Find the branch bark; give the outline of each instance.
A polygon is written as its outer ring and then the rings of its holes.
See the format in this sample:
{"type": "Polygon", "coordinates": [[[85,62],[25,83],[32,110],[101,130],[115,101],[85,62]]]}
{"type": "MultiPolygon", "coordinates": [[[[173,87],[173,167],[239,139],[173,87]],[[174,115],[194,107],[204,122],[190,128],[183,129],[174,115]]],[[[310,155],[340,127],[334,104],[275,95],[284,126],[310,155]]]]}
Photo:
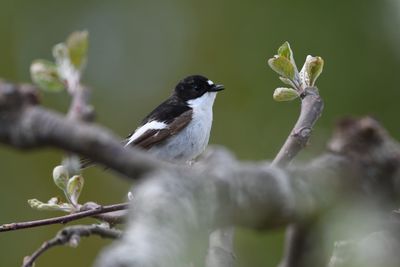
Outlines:
{"type": "Polygon", "coordinates": [[[323,102],[320,96],[316,87],[306,87],[301,95],[301,108],[300,115],[295,125],[287,139],[277,155],[273,161],[272,164],[279,166],[285,166],[289,164],[293,158],[297,155],[299,151],[305,147],[311,135],[313,127],[316,122],[321,115],[323,108],[323,102]]]}
{"type": "MultiPolygon", "coordinates": [[[[288,165],[292,160],[307,144],[311,135],[313,127],[316,122],[321,115],[323,108],[323,102],[316,87],[306,87],[301,94],[301,108],[300,115],[292,131],[272,163],[277,166],[284,167],[288,165]]],[[[282,267],[295,267],[300,261],[307,248],[307,238],[309,226],[309,222],[302,222],[298,224],[287,226],[283,260],[279,266],[282,267]]]]}

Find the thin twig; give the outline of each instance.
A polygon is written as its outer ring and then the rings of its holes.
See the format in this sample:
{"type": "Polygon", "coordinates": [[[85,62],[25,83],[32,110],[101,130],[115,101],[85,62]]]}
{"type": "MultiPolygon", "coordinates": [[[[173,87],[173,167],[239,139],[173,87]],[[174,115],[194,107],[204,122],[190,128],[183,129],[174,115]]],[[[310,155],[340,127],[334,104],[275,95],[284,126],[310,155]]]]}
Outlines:
{"type": "Polygon", "coordinates": [[[89,105],[90,92],[89,88],[80,84],[79,84],[77,88],[70,93],[71,98],[72,98],[70,107],[68,112],[67,117],[71,119],[83,121],[92,121],[94,118],[94,111],[93,107],[89,105]]]}
{"type": "Polygon", "coordinates": [[[92,235],[97,235],[103,238],[110,238],[114,239],[119,238],[122,234],[121,230],[105,228],[99,225],[76,225],[74,226],[67,227],[58,232],[56,236],[50,240],[44,242],[38,250],[37,250],[30,256],[25,257],[22,267],[32,267],[37,258],[45,252],[51,248],[56,246],[63,245],[77,246],[79,241],[79,237],[88,237],[92,235]]]}
{"type": "MultiPolygon", "coordinates": [[[[108,223],[112,226],[124,223],[127,215],[127,210],[118,210],[120,211],[116,211],[108,213],[100,214],[92,216],[92,217],[97,219],[108,223]]],[[[94,202],[87,202],[81,206],[80,211],[83,211],[95,209],[100,206],[100,205],[94,202]]]]}
{"type": "Polygon", "coordinates": [[[54,224],[63,224],[83,218],[105,213],[111,212],[119,210],[124,210],[128,208],[129,203],[122,203],[118,204],[104,206],[100,206],[94,209],[79,212],[63,216],[56,217],[45,219],[32,221],[13,223],[5,224],[0,226],[0,232],[3,232],[23,229],[36,227],[54,224]]]}

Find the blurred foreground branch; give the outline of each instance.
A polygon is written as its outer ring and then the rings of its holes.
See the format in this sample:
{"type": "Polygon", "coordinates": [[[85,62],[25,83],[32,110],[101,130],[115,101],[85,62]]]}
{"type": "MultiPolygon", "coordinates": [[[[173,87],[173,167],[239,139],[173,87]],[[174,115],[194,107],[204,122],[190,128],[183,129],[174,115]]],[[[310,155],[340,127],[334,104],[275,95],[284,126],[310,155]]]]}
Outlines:
{"type": "Polygon", "coordinates": [[[51,146],[87,156],[118,172],[135,179],[141,178],[133,190],[133,199],[127,227],[122,239],[103,252],[97,261],[97,266],[184,266],[191,261],[196,241],[206,246],[209,230],[229,226],[240,226],[253,229],[266,230],[321,216],[339,201],[366,199],[385,213],[395,207],[395,200],[399,193],[400,148],[398,143],[392,139],[376,121],[370,118],[347,120],[340,124],[330,142],[330,151],[308,164],[284,169],[263,163],[239,162],[227,151],[221,148],[212,150],[197,164],[191,167],[170,165],[157,161],[144,152],[134,149],[130,150],[123,148],[117,139],[104,129],[96,126],[71,121],[35,105],[38,101],[33,87],[0,83],[0,142],[19,148],[36,148],[51,146]]]}
{"type": "Polygon", "coordinates": [[[90,158],[114,170],[131,178],[137,178],[141,175],[161,166],[166,166],[167,164],[157,160],[144,153],[137,152],[136,149],[124,149],[119,140],[107,130],[101,127],[67,119],[56,113],[35,105],[39,102],[37,89],[29,85],[22,85],[20,86],[0,81],[0,142],[9,145],[19,149],[31,149],[52,146],[82,155],[90,158]]]}
{"type": "MultiPolygon", "coordinates": [[[[96,266],[184,266],[192,248],[193,240],[203,243],[209,229],[234,225],[253,229],[266,230],[320,216],[342,201],[362,201],[366,199],[375,206],[369,206],[371,211],[376,207],[383,214],[389,214],[395,203],[395,196],[399,195],[398,184],[399,180],[400,152],[399,145],[389,137],[377,122],[369,118],[358,120],[350,120],[340,125],[331,141],[331,152],[321,156],[305,166],[292,167],[285,170],[262,164],[237,162],[228,151],[219,149],[210,154],[190,172],[171,171],[162,171],[150,175],[134,188],[135,201],[132,205],[131,217],[124,237],[103,253],[96,266]],[[147,247],[147,251],[134,251],[139,245],[147,247]]],[[[308,266],[322,266],[310,262],[308,266]]],[[[327,264],[329,254],[325,259],[327,264]]],[[[383,221],[388,219],[382,216],[383,221]]]]}

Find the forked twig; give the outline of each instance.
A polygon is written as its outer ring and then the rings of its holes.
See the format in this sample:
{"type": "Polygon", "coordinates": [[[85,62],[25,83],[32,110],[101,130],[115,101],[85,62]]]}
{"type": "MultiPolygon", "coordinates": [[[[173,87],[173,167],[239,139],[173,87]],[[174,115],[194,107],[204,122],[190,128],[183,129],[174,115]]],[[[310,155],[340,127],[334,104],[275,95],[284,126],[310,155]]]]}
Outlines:
{"type": "Polygon", "coordinates": [[[92,235],[97,235],[103,238],[108,238],[115,239],[120,237],[122,233],[120,230],[107,228],[103,227],[99,225],[76,225],[74,226],[66,227],[57,233],[55,237],[43,243],[39,249],[34,252],[31,256],[26,256],[22,265],[22,267],[32,267],[37,258],[45,252],[51,248],[56,246],[69,244],[69,245],[74,247],[78,245],[80,237],[88,237],[92,235]]]}

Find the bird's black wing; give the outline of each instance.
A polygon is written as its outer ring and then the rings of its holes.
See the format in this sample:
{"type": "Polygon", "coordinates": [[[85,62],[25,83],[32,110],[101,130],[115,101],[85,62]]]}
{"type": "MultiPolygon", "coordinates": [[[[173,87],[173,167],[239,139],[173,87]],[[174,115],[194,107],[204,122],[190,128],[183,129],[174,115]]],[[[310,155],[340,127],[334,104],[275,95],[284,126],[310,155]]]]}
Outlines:
{"type": "Polygon", "coordinates": [[[140,127],[127,138],[126,143],[129,145],[140,147],[144,149],[148,149],[154,145],[162,142],[168,138],[178,133],[188,125],[192,118],[192,109],[188,106],[181,100],[173,96],[172,96],[153,110],[148,116],[144,118],[140,127]],[[133,135],[142,127],[146,127],[147,124],[154,121],[159,122],[166,124],[166,127],[162,129],[149,129],[136,138],[132,141],[130,140],[133,135]]]}
{"type": "Polygon", "coordinates": [[[135,146],[145,149],[149,149],[154,145],[161,143],[168,138],[177,134],[188,125],[192,118],[192,111],[191,109],[182,113],[166,126],[166,128],[160,129],[150,129],[146,131],[129,144],[135,146]]]}
{"type": "Polygon", "coordinates": [[[175,96],[172,96],[158,106],[142,120],[141,126],[153,120],[166,123],[171,123],[174,119],[178,117],[183,113],[191,109],[184,101],[180,99],[175,96]]]}
{"type": "MultiPolygon", "coordinates": [[[[124,145],[129,146],[136,146],[143,149],[147,149],[166,140],[167,138],[176,134],[186,127],[192,119],[192,109],[183,101],[174,96],[172,96],[157,107],[147,116],[143,119],[141,125],[137,128],[138,129],[126,138],[123,142],[124,145]],[[134,140],[130,142],[132,135],[141,128],[152,121],[155,121],[164,123],[168,126],[162,129],[149,129],[134,140]]],[[[85,158],[80,159],[81,168],[85,168],[90,166],[94,163],[92,160],[85,158]]]]}

